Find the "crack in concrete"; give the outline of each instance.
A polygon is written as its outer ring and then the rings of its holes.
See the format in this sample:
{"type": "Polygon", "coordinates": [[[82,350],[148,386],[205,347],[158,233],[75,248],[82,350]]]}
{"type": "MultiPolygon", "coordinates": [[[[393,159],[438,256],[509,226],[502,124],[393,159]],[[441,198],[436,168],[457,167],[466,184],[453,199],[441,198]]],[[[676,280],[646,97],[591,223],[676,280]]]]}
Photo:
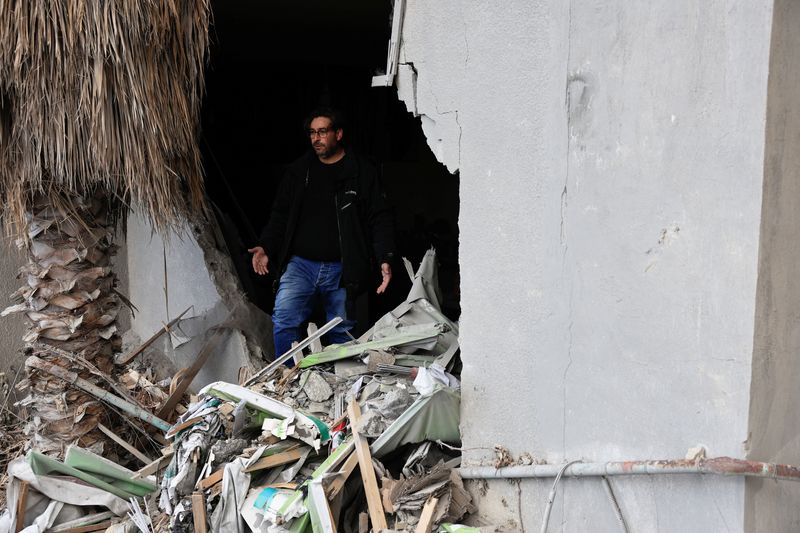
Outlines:
{"type": "Polygon", "coordinates": [[[470,53],[469,48],[467,37],[467,24],[462,12],[462,21],[464,29],[463,35],[465,46],[465,51],[466,55],[464,63],[465,70],[467,69],[469,58],[470,53]]]}

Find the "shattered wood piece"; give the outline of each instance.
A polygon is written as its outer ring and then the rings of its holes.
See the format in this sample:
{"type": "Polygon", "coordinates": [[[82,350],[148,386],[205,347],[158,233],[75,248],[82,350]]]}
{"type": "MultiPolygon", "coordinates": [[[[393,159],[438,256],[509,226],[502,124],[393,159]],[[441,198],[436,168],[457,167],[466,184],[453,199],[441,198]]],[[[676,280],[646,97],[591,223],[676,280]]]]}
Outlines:
{"type": "Polygon", "coordinates": [[[167,455],[161,457],[136,472],[132,479],[141,479],[157,473],[168,466],[171,460],[173,454],[172,452],[167,455]]]}
{"type": "Polygon", "coordinates": [[[95,524],[104,520],[112,518],[114,515],[111,511],[107,511],[81,517],[67,522],[62,523],[47,530],[48,533],[62,533],[62,532],[73,528],[95,524]]]}
{"type": "Polygon", "coordinates": [[[355,453],[351,453],[346,460],[336,478],[332,481],[328,487],[328,499],[331,500],[335,499],[338,494],[344,486],[355,468],[358,464],[358,455],[355,453]]]}
{"type": "Polygon", "coordinates": [[[244,469],[243,472],[248,473],[271,468],[296,461],[303,455],[303,450],[299,448],[279,453],[259,459],[252,465],[244,469]]]}
{"type": "Polygon", "coordinates": [[[430,533],[431,529],[431,525],[436,505],[438,502],[438,498],[434,497],[430,497],[426,502],[422,510],[421,516],[414,533],[430,533]]]}
{"type": "Polygon", "coordinates": [[[363,512],[359,513],[358,523],[359,533],[369,533],[369,518],[367,513],[363,512]]]}
{"type": "Polygon", "coordinates": [[[206,362],[213,351],[214,351],[224,335],[230,331],[228,328],[222,329],[218,326],[216,330],[211,337],[206,343],[191,366],[185,371],[182,378],[164,405],[157,414],[160,418],[168,418],[171,413],[181,399],[196,375],[206,362]]]}
{"type": "Polygon", "coordinates": [[[196,487],[202,490],[206,490],[216,484],[220,482],[223,478],[224,471],[224,467],[219,469],[207,477],[201,480],[199,480],[196,487]]]}
{"type": "Polygon", "coordinates": [[[348,411],[359,465],[368,505],[369,514],[372,524],[373,530],[378,531],[388,528],[382,505],[380,493],[372,463],[371,456],[367,439],[358,433],[357,429],[361,415],[360,408],[357,401],[353,399],[348,406],[348,411]]]}
{"type": "Polygon", "coordinates": [[[125,355],[118,357],[115,364],[122,365],[126,365],[138,355],[141,353],[162,335],[170,330],[192,307],[190,306],[183,312],[157,332],[148,339],[135,350],[125,355]]]}
{"type": "Polygon", "coordinates": [[[101,388],[96,386],[81,378],[75,373],[53,364],[45,361],[35,356],[29,356],[25,363],[27,367],[39,370],[59,378],[79,388],[101,400],[111,404],[136,417],[166,432],[171,427],[169,423],[137,406],[130,403],[101,388]]]}
{"type": "Polygon", "coordinates": [[[204,496],[202,492],[194,492],[192,495],[192,508],[194,523],[194,529],[195,533],[207,533],[207,521],[206,504],[204,496]]]}
{"type": "Polygon", "coordinates": [[[227,402],[221,404],[218,408],[218,410],[221,415],[226,417],[230,415],[234,412],[235,408],[236,407],[232,404],[227,402]]]}
{"type": "Polygon", "coordinates": [[[121,438],[108,428],[102,424],[98,424],[98,429],[138,459],[144,464],[146,465],[152,462],[153,460],[149,458],[144,454],[128,443],[128,442],[121,438]]]}
{"type": "Polygon", "coordinates": [[[20,487],[20,491],[18,497],[16,511],[16,522],[14,532],[16,533],[23,530],[27,505],[29,486],[28,482],[22,480],[20,487]]]}
{"type": "Polygon", "coordinates": [[[170,429],[165,435],[166,438],[169,439],[173,438],[176,434],[196,424],[204,421],[204,416],[199,416],[197,417],[193,417],[185,421],[170,428],[170,429]]]}
{"type": "Polygon", "coordinates": [[[90,525],[82,526],[64,530],[59,530],[60,533],[87,533],[91,532],[104,531],[112,526],[112,520],[90,525]]]}

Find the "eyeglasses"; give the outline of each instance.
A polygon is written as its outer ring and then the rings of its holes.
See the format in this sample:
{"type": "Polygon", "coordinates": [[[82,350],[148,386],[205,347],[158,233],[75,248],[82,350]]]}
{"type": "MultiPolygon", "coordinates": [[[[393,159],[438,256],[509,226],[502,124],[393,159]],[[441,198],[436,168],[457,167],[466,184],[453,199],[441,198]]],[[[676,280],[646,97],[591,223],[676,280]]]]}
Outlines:
{"type": "Polygon", "coordinates": [[[312,138],[316,136],[323,137],[327,136],[330,132],[334,131],[334,128],[320,128],[316,130],[312,129],[308,129],[307,131],[308,135],[312,138]]]}

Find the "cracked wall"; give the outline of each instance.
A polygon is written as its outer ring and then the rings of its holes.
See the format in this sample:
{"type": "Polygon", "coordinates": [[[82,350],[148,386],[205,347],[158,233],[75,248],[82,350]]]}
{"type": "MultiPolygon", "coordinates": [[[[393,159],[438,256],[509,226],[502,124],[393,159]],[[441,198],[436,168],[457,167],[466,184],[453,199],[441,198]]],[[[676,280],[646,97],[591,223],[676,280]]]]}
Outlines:
{"type": "MultiPolygon", "coordinates": [[[[685,0],[657,5],[617,1],[595,4],[515,0],[498,4],[435,0],[408,0],[397,82],[398,95],[421,120],[433,153],[452,171],[460,171],[460,242],[463,382],[462,427],[467,461],[489,460],[494,443],[552,462],[575,459],[590,461],[683,457],[690,446],[705,445],[709,455],[743,457],[748,433],[750,366],[752,358],[772,3],[685,0]]],[[[612,479],[628,522],[635,531],[743,531],[744,481],[707,477],[612,479]]],[[[551,525],[560,523],[563,531],[615,531],[618,526],[598,480],[566,480],[561,486],[551,525]]],[[[511,520],[530,529],[540,522],[550,482],[492,483],[480,506],[487,520],[511,520]]]]}
{"type": "Polygon", "coordinates": [[[134,213],[128,219],[126,246],[129,298],[138,309],[124,340],[129,349],[134,348],[187,308],[192,308],[176,326],[172,335],[163,335],[146,353],[146,359],[159,367],[163,375],[190,366],[209,339],[215,327],[224,323],[231,331],[216,348],[193,382],[191,389],[197,390],[207,383],[220,380],[238,384],[240,367],[254,368],[251,358],[261,358],[261,347],[271,349],[271,323],[268,316],[250,303],[241,290],[223,240],[214,233],[214,224],[187,224],[186,230],[180,234],[171,234],[166,241],[153,231],[153,227],[134,213]]]}

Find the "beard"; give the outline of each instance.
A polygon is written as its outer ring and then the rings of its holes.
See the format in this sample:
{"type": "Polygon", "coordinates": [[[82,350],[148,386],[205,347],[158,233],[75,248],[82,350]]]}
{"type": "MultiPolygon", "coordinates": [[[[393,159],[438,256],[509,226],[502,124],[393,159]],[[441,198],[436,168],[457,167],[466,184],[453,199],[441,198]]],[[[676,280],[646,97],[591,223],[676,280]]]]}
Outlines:
{"type": "Polygon", "coordinates": [[[318,142],[313,144],[313,148],[317,156],[321,158],[328,158],[336,154],[340,149],[339,144],[335,142],[327,143],[318,142]]]}

